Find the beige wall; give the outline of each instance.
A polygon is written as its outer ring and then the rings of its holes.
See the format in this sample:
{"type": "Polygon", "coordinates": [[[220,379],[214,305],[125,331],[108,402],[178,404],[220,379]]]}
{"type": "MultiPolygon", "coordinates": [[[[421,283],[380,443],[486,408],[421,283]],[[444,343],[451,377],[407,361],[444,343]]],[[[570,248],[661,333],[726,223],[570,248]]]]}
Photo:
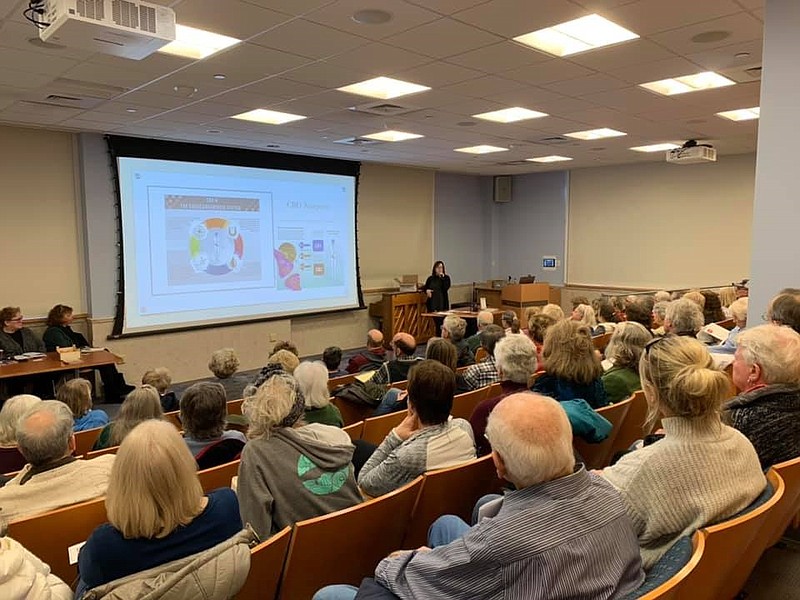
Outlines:
{"type": "Polygon", "coordinates": [[[571,172],[568,232],[567,284],[654,288],[682,288],[696,286],[716,286],[749,277],[755,155],[720,156],[718,163],[682,166],[654,163],[576,170],[571,172]]]}
{"type": "Polygon", "coordinates": [[[0,305],[20,305],[26,317],[44,316],[55,303],[72,305],[78,313],[85,311],[82,268],[79,250],[79,232],[77,227],[72,136],[67,133],[0,126],[0,204],[2,211],[0,222],[0,250],[4,263],[4,287],[0,305]]]}

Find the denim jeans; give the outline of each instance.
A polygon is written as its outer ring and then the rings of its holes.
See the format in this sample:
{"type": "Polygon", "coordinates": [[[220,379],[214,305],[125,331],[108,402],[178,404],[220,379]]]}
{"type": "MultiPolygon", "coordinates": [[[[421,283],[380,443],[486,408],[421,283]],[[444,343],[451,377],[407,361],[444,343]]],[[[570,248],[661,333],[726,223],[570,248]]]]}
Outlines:
{"type": "Polygon", "coordinates": [[[398,397],[401,393],[403,391],[392,387],[384,395],[379,405],[375,409],[373,416],[379,416],[407,409],[407,401],[398,402],[398,397]]]}
{"type": "Polygon", "coordinates": [[[356,596],[358,592],[358,588],[348,585],[329,585],[317,591],[311,600],[353,600],[356,596]]]}

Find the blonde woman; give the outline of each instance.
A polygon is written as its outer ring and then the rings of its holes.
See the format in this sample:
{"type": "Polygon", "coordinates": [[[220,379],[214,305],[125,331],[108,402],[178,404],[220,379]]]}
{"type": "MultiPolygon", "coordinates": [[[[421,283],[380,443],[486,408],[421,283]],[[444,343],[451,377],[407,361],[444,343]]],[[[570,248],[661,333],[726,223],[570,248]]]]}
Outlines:
{"type": "Polygon", "coordinates": [[[299,391],[303,396],[305,405],[304,419],[306,423],[319,423],[342,428],[344,424],[342,416],[338,408],[330,402],[330,394],[328,388],[328,369],[322,361],[307,362],[302,363],[295,369],[294,376],[297,382],[299,391]]]}
{"type": "Polygon", "coordinates": [[[172,382],[171,372],[165,367],[159,367],[147,371],[142,375],[141,385],[149,385],[153,387],[158,391],[163,412],[169,412],[178,410],[179,406],[178,400],[175,392],[168,390],[172,382]]]}
{"type": "Polygon", "coordinates": [[[72,412],[74,421],[73,432],[81,431],[106,426],[110,420],[104,410],[92,410],[91,382],[81,378],[75,378],[64,383],[57,392],[56,399],[66,404],[72,412]]]}
{"type": "Polygon", "coordinates": [[[144,421],[152,419],[160,420],[164,417],[159,394],[153,386],[143,385],[129,393],[122,404],[117,418],[106,426],[101,432],[93,447],[96,450],[120,445],[125,437],[135,426],[144,421]]]}
{"type": "Polygon", "coordinates": [[[347,433],[338,428],[317,423],[305,424],[302,419],[305,409],[305,404],[294,377],[285,373],[276,373],[260,386],[255,395],[244,398],[243,413],[249,418],[248,442],[244,448],[239,469],[238,488],[242,520],[252,525],[259,537],[265,539],[281,529],[298,521],[330,513],[359,503],[361,499],[354,477],[352,462],[354,447],[347,433]]]}
{"type": "Polygon", "coordinates": [[[35,405],[41,402],[40,398],[34,395],[22,394],[10,398],[4,403],[0,412],[0,473],[9,473],[17,471],[23,468],[27,461],[17,447],[17,426],[20,419],[25,413],[35,405]]]}
{"type": "Polygon", "coordinates": [[[617,325],[605,350],[605,358],[612,365],[602,376],[603,385],[609,402],[614,403],[622,401],[641,389],[641,384],[638,369],[640,359],[645,346],[654,337],[641,323],[631,322],[624,322],[617,325]]]}
{"type": "MultiPolygon", "coordinates": [[[[205,495],[198,480],[195,461],[175,428],[167,422],[150,420],[138,425],[126,436],[117,454],[111,475],[105,502],[109,522],[96,528],[80,551],[78,562],[80,581],[75,595],[79,599],[85,591],[148,569],[202,552],[235,536],[242,528],[236,494],[229,488],[222,488],[205,495]]],[[[245,579],[249,562],[229,562],[222,567],[218,564],[209,580],[204,598],[228,598],[239,589],[230,589],[229,579],[245,579]]]]}
{"type": "Polygon", "coordinates": [[[217,350],[212,353],[208,366],[209,370],[213,373],[219,383],[223,385],[228,400],[237,400],[243,397],[243,390],[251,381],[253,377],[237,372],[240,366],[240,361],[234,348],[223,348],[217,350]]]}
{"type": "Polygon", "coordinates": [[[597,322],[594,309],[590,306],[586,304],[580,304],[575,307],[571,314],[571,320],[578,322],[588,327],[593,330],[597,326],[597,322]]]}
{"type": "Polygon", "coordinates": [[[551,317],[557,321],[563,320],[565,316],[563,309],[557,304],[550,303],[541,308],[541,314],[543,314],[551,317]]]}
{"type": "Polygon", "coordinates": [[[600,360],[595,351],[591,336],[591,330],[586,326],[571,320],[562,320],[550,327],[545,336],[543,355],[545,373],[537,378],[533,386],[532,391],[552,397],[560,401],[583,399],[593,408],[605,406],[608,402],[601,378],[603,371],[600,360]]]}
{"type": "Polygon", "coordinates": [[[736,288],[733,286],[719,288],[718,293],[723,312],[726,318],[731,318],[732,316],[730,309],[731,304],[737,299],[736,292],[736,288]]]}
{"type": "Polygon", "coordinates": [[[721,404],[728,395],[730,384],[728,377],[716,368],[706,348],[694,338],[669,335],[652,341],[646,347],[640,363],[640,376],[649,407],[648,422],[653,423],[661,416],[665,437],[660,441],[625,455],[619,462],[603,471],[603,475],[621,494],[638,536],[644,569],[650,568],[678,538],[691,534],[700,527],[726,519],[747,507],[765,488],[766,482],[756,451],[744,435],[720,421],[721,404]]]}

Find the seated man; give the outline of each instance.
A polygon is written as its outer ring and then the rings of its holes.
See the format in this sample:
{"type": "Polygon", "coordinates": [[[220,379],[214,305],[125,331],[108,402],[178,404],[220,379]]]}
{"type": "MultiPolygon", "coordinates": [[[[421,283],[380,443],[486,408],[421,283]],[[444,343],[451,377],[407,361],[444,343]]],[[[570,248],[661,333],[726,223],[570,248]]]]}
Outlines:
{"type": "Polygon", "coordinates": [[[391,343],[395,358],[383,364],[373,375],[370,379],[371,383],[384,384],[407,380],[410,368],[423,359],[414,356],[416,349],[416,341],[414,337],[407,333],[400,332],[395,335],[391,343]]]}
{"type": "Polygon", "coordinates": [[[444,320],[442,326],[442,337],[451,341],[456,347],[458,351],[458,357],[457,366],[461,367],[474,364],[475,360],[474,354],[469,348],[467,343],[464,339],[467,324],[463,318],[452,315],[448,315],[444,320]]]}
{"type": "Polygon", "coordinates": [[[387,361],[386,350],[383,346],[384,338],[382,332],[376,329],[370,329],[367,335],[366,350],[352,357],[348,362],[346,369],[347,372],[352,374],[365,371],[377,370],[387,361]]]}
{"type": "Polygon", "coordinates": [[[494,324],[494,315],[491,311],[483,310],[478,313],[477,320],[477,327],[478,331],[473,335],[465,339],[470,351],[474,354],[480,346],[480,333],[489,325],[494,324]]]}
{"type": "Polygon", "coordinates": [[[505,337],[505,331],[499,326],[492,324],[485,327],[480,333],[481,345],[487,352],[488,356],[478,363],[467,368],[464,373],[464,381],[467,387],[470,391],[491,385],[499,380],[499,376],[494,355],[495,348],[498,341],[505,337]]]}
{"type": "Polygon", "coordinates": [[[71,456],[75,449],[72,412],[64,403],[52,399],[38,403],[20,418],[16,434],[18,448],[28,463],[13,479],[0,489],[0,515],[9,522],[100,497],[105,495],[115,455],[104,455],[91,460],[83,460],[71,456]]]}
{"type": "Polygon", "coordinates": [[[239,431],[225,430],[227,414],[227,403],[225,390],[221,384],[213,382],[199,382],[186,389],[181,398],[180,405],[180,419],[184,429],[184,439],[189,449],[202,468],[207,468],[233,460],[239,455],[246,442],[246,436],[239,431]],[[215,452],[216,455],[211,464],[201,461],[203,454],[217,444],[221,444],[215,452]]]}
{"type": "Polygon", "coordinates": [[[449,368],[436,360],[424,360],[410,371],[408,385],[408,414],[401,424],[392,430],[360,470],[357,483],[367,494],[374,497],[388,493],[404,485],[429,470],[449,467],[474,459],[476,455],[472,430],[467,420],[450,418],[456,383],[454,372],[449,368]]]}
{"type": "MultiPolygon", "coordinates": [[[[374,575],[377,584],[401,599],[474,600],[503,598],[601,600],[622,597],[638,588],[644,579],[637,539],[620,494],[600,476],[588,473],[582,465],[576,466],[572,446],[572,431],[567,415],[556,400],[530,393],[519,393],[505,398],[490,415],[487,434],[493,441],[493,459],[499,476],[513,484],[516,489],[482,506],[478,510],[479,521],[471,528],[458,517],[447,515],[436,520],[429,531],[429,547],[397,552],[380,562],[374,575]]],[[[349,586],[331,586],[316,593],[314,600],[351,600],[358,591],[349,586]]]]}
{"type": "Polygon", "coordinates": [[[325,348],[322,355],[322,360],[327,369],[329,378],[334,378],[347,375],[346,371],[340,369],[340,364],[342,360],[342,349],[337,346],[330,346],[325,348]]]}

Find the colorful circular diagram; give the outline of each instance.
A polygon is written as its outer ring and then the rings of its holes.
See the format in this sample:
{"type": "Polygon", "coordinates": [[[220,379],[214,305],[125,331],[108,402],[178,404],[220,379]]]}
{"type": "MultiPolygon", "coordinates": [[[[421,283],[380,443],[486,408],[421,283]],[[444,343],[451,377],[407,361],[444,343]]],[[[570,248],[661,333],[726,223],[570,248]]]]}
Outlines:
{"type": "Polygon", "coordinates": [[[222,218],[209,218],[202,221],[195,221],[190,225],[189,241],[190,264],[195,272],[203,272],[217,276],[240,271],[243,262],[244,244],[238,223],[222,218]]]}

